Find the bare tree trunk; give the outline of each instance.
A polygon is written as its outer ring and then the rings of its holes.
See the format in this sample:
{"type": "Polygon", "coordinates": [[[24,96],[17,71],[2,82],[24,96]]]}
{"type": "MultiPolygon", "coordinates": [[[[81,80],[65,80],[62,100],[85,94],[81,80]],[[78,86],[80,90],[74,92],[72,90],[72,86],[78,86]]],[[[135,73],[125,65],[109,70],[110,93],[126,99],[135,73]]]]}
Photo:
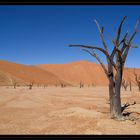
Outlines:
{"type": "Polygon", "coordinates": [[[122,75],[122,69],[120,68],[116,74],[115,79],[115,92],[113,97],[114,99],[113,98],[114,103],[113,107],[114,105],[113,109],[114,108],[115,117],[119,119],[122,118],[121,104],[121,100],[120,95],[121,89],[122,75]]]}
{"type": "Polygon", "coordinates": [[[121,119],[122,117],[121,101],[120,94],[121,89],[122,73],[122,69],[121,69],[116,73],[115,78],[114,80],[113,68],[109,62],[108,62],[109,78],[109,91],[110,107],[110,112],[111,118],[121,119]],[[115,83],[114,81],[115,79],[115,83]]]}
{"type": "Polygon", "coordinates": [[[130,87],[130,91],[132,91],[132,87],[131,80],[129,83],[130,87]]]}
{"type": "Polygon", "coordinates": [[[137,84],[139,90],[140,92],[140,76],[139,76],[134,72],[136,84],[137,84]]]}
{"type": "Polygon", "coordinates": [[[33,86],[33,82],[29,84],[29,89],[31,90],[33,86]]]}
{"type": "Polygon", "coordinates": [[[16,89],[17,84],[15,82],[14,85],[14,89],[16,89]]]}
{"type": "Polygon", "coordinates": [[[32,89],[32,85],[30,83],[29,87],[30,91],[32,89]]]}
{"type": "Polygon", "coordinates": [[[109,84],[110,89],[109,87],[110,102],[110,110],[111,118],[115,118],[120,119],[122,118],[121,103],[120,93],[120,89],[121,85],[119,84],[117,84],[113,85],[112,82],[109,84]]]}
{"type": "Polygon", "coordinates": [[[110,77],[109,80],[109,94],[110,108],[110,112],[111,118],[114,118],[114,107],[113,109],[114,99],[113,97],[114,93],[114,84],[113,77],[110,77]]]}
{"type": "Polygon", "coordinates": [[[81,80],[80,82],[80,87],[81,89],[84,85],[81,80]]]}

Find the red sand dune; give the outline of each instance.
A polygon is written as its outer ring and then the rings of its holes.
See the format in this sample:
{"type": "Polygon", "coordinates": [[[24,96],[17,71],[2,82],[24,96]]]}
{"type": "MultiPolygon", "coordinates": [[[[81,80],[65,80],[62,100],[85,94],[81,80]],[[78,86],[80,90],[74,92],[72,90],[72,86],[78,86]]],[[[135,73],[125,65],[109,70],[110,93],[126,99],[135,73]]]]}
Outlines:
{"type": "MultiPolygon", "coordinates": [[[[108,81],[103,71],[101,66],[98,64],[91,62],[86,61],[84,60],[80,60],[82,61],[68,63],[66,64],[46,64],[38,65],[38,67],[44,70],[50,71],[51,72],[58,76],[59,78],[64,80],[68,82],[76,85],[80,83],[81,80],[85,85],[93,85],[91,84],[98,85],[107,85],[108,83],[108,81]]],[[[134,85],[135,83],[134,68],[125,68],[124,71],[123,78],[128,81],[129,81],[130,78],[132,82],[134,85]]],[[[139,74],[140,76],[140,69],[135,69],[135,73],[139,74]]]]}
{"type": "Polygon", "coordinates": [[[45,71],[34,66],[30,66],[18,64],[10,62],[4,61],[0,61],[0,85],[11,85],[14,81],[18,83],[19,85],[23,84],[27,84],[33,82],[35,83],[33,84],[47,84],[51,85],[65,83],[64,81],[59,79],[56,75],[52,74],[52,73],[45,70],[45,71]]]}
{"type": "Polygon", "coordinates": [[[81,61],[75,62],[64,64],[52,64],[38,65],[38,67],[51,72],[56,74],[59,77],[64,80],[76,85],[79,85],[80,81],[84,82],[84,84],[88,84],[101,85],[105,85],[107,84],[107,80],[104,73],[103,72],[101,68],[98,64],[82,60],[81,61]]]}
{"type": "MultiPolygon", "coordinates": [[[[34,81],[35,84],[59,85],[62,83],[69,85],[79,85],[80,81],[82,81],[86,86],[89,85],[101,85],[99,86],[107,85],[108,81],[100,65],[95,63],[90,62],[83,60],[77,62],[73,62],[64,64],[44,64],[32,66],[18,64],[1,60],[0,63],[0,85],[9,85],[13,83],[14,81],[21,85],[22,84],[26,84],[34,81]]],[[[124,79],[128,81],[131,79],[132,83],[135,84],[134,69],[132,68],[125,68],[124,73],[124,79]]],[[[135,69],[135,72],[140,75],[140,69],[135,69]]]]}

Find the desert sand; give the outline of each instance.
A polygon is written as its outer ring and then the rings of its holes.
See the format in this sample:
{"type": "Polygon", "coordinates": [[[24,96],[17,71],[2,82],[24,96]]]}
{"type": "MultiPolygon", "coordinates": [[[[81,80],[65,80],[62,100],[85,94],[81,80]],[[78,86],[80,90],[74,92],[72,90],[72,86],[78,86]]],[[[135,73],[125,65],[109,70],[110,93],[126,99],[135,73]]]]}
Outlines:
{"type": "Polygon", "coordinates": [[[51,86],[46,88],[42,87],[33,87],[32,91],[25,87],[18,87],[15,89],[11,87],[4,86],[0,88],[0,134],[46,134],[44,135],[53,134],[88,134],[97,135],[108,134],[112,135],[123,134],[140,134],[140,93],[137,88],[138,87],[133,87],[132,91],[124,91],[122,88],[122,104],[127,102],[131,102],[136,101],[136,104],[127,108],[125,111],[128,112],[132,112],[130,115],[138,119],[135,122],[135,123],[129,120],[123,121],[119,121],[111,119],[109,114],[108,93],[108,87],[101,87],[97,86],[93,87],[86,87],[82,88],[76,87],[66,87],[64,88],[51,86]]]}
{"type": "MultiPolygon", "coordinates": [[[[92,62],[90,62],[84,60],[73,62],[70,63],[60,64],[47,64],[37,65],[35,66],[43,70],[50,72],[54,74],[61,79],[62,79],[67,82],[72,84],[73,85],[78,85],[81,80],[83,84],[84,82],[84,85],[90,85],[107,86],[108,84],[108,79],[107,79],[105,74],[102,68],[99,64],[92,62]]],[[[133,85],[136,85],[135,80],[134,72],[135,73],[138,75],[140,75],[140,69],[138,68],[129,68],[125,67],[124,70],[123,75],[123,79],[125,79],[128,83],[130,80],[133,85]]]]}
{"type": "MultiPolygon", "coordinates": [[[[124,113],[131,113],[129,116],[136,119],[133,121],[127,120],[123,121],[119,121],[111,119],[109,113],[108,90],[108,82],[102,69],[100,65],[95,63],[84,61],[73,62],[64,64],[50,64],[36,65],[32,66],[19,64],[14,63],[0,60],[0,129],[0,134],[98,134],[96,135],[109,134],[113,135],[120,134],[140,134],[140,93],[136,85],[133,68],[125,68],[124,71],[123,77],[127,82],[131,81],[132,85],[132,91],[122,89],[122,105],[126,103],[131,103],[136,102],[136,104],[128,107],[124,113]],[[29,90],[29,84],[34,82],[32,90],[29,90]],[[79,88],[80,81],[84,84],[84,88],[79,88]],[[13,85],[16,81],[17,85],[15,90],[13,85]],[[62,84],[66,85],[62,89],[62,84]]],[[[135,69],[135,72],[140,76],[140,69],[135,69]]]]}
{"type": "Polygon", "coordinates": [[[48,85],[56,85],[54,84],[61,85],[59,84],[64,83],[68,85],[66,82],[60,79],[54,74],[50,72],[46,71],[43,70],[34,66],[18,64],[16,63],[5,61],[0,60],[0,85],[13,85],[14,82],[17,82],[18,85],[26,85],[32,82],[34,82],[34,85],[41,85],[39,84],[48,85]]]}
{"type": "MultiPolygon", "coordinates": [[[[48,85],[46,86],[59,85],[64,84],[68,86],[78,86],[81,81],[85,86],[90,86],[94,85],[99,86],[107,86],[108,84],[108,80],[105,75],[100,65],[96,63],[90,62],[83,60],[75,62],[68,63],[62,64],[52,64],[32,65],[26,65],[5,61],[0,60],[0,85],[13,85],[14,82],[17,82],[18,85],[26,85],[31,83],[34,82],[34,85],[48,85]]],[[[140,69],[129,68],[125,68],[124,71],[123,75],[123,79],[124,79],[128,82],[131,80],[132,85],[136,85],[135,79],[134,72],[140,75],[140,69]]]]}

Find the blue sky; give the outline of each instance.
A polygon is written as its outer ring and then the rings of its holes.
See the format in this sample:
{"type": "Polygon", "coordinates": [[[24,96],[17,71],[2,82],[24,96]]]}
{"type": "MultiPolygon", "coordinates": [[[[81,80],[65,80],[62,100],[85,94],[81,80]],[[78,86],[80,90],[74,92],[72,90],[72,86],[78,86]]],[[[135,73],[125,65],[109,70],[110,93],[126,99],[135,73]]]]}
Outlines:
{"type": "MultiPolygon", "coordinates": [[[[107,45],[110,51],[114,47],[109,39],[114,37],[118,26],[122,17],[126,15],[127,19],[124,25],[123,35],[127,29],[131,35],[132,34],[136,20],[140,18],[140,5],[138,6],[131,5],[127,6],[100,5],[100,6],[95,5],[81,6],[72,5],[59,6],[61,5],[53,6],[49,5],[39,6],[31,6],[27,5],[17,6],[5,6],[1,5],[0,8],[0,60],[5,60],[27,65],[38,64],[47,64],[53,63],[57,64],[70,62],[74,61],[85,60],[92,62],[97,62],[95,58],[77,48],[69,48],[68,45],[71,44],[78,44],[93,45],[97,46],[102,47],[98,30],[94,22],[94,19],[97,19],[101,26],[104,26],[104,33],[107,45]]],[[[131,49],[128,56],[125,66],[130,67],[140,67],[139,57],[140,53],[140,48],[135,49],[131,49]]],[[[133,42],[134,45],[140,46],[140,26],[139,31],[135,38],[133,42]]],[[[106,63],[105,58],[101,55],[104,63],[106,63]]]]}

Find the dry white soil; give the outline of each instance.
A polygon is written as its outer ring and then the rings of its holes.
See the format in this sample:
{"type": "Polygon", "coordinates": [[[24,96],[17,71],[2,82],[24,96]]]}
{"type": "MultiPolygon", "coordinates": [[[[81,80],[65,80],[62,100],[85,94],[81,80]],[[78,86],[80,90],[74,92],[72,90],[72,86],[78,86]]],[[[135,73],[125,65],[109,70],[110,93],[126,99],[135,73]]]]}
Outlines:
{"type": "Polygon", "coordinates": [[[132,112],[131,116],[135,117],[139,120],[136,120],[136,124],[129,120],[123,121],[119,121],[111,119],[109,114],[108,93],[108,87],[87,87],[83,88],[75,87],[64,87],[66,88],[54,87],[41,88],[33,87],[32,91],[25,87],[18,87],[15,89],[12,87],[0,87],[0,134],[100,134],[98,135],[107,134],[115,135],[118,134],[140,134],[140,93],[137,88],[138,87],[133,88],[132,92],[122,90],[122,104],[127,102],[131,102],[136,101],[135,105],[128,107],[127,112],[132,112]]]}

